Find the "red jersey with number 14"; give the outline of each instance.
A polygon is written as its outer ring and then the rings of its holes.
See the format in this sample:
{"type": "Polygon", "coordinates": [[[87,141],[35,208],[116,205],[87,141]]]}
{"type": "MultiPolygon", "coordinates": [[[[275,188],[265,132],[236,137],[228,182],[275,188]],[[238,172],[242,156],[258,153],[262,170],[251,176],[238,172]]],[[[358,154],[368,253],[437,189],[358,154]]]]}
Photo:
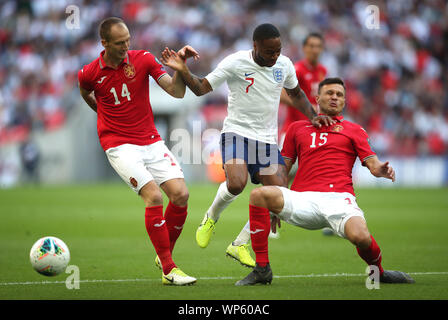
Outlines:
{"type": "Polygon", "coordinates": [[[376,155],[369,145],[367,132],[359,125],[345,120],[341,117],[333,117],[337,122],[333,125],[328,127],[316,128],[312,125],[310,121],[299,121],[292,123],[287,131],[282,151],[282,156],[293,161],[298,160],[298,169],[290,190],[301,192],[307,191],[328,192],[348,192],[354,195],[352,176],[352,171],[355,160],[358,156],[364,166],[364,161],[371,157],[376,155]]]}
{"type": "Polygon", "coordinates": [[[124,144],[148,145],[161,140],[154,123],[154,119],[149,99],[149,76],[152,76],[157,82],[166,72],[163,67],[151,53],[143,50],[129,50],[125,59],[116,69],[106,65],[103,58],[104,50],[97,59],[82,68],[78,73],[79,85],[86,90],[94,92],[97,103],[97,129],[100,143],[104,150],[124,144]]]}

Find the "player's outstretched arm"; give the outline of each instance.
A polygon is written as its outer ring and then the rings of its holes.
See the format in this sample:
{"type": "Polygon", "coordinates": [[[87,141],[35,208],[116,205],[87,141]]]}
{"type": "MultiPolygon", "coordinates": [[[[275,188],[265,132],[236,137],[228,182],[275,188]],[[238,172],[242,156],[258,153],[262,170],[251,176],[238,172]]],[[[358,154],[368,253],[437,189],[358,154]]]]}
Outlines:
{"type": "Polygon", "coordinates": [[[93,111],[97,112],[97,105],[95,97],[93,91],[89,91],[83,88],[78,84],[80,91],[81,96],[93,111]]]}
{"type": "MultiPolygon", "coordinates": [[[[172,50],[167,48],[162,52],[162,56],[161,60],[163,64],[169,67],[178,72],[181,76],[184,82],[190,89],[195,95],[200,96],[212,91],[212,89],[207,79],[197,77],[191,73],[183,58],[179,54],[172,50]]],[[[199,56],[200,55],[193,56],[196,61],[199,56]]],[[[189,50],[186,49],[186,53],[188,54],[189,50]]]]}
{"type": "Polygon", "coordinates": [[[173,77],[167,74],[160,78],[158,82],[159,85],[170,95],[176,98],[183,98],[185,94],[186,88],[181,76],[176,72],[173,76],[173,77]]]}
{"type": "Polygon", "coordinates": [[[198,53],[195,49],[188,45],[185,46],[176,53],[185,61],[192,56],[194,60],[199,60],[200,58],[200,57],[198,53]]]}
{"type": "Polygon", "coordinates": [[[371,173],[373,175],[376,177],[383,177],[389,179],[393,182],[395,181],[395,173],[394,169],[390,166],[388,161],[384,162],[380,161],[376,155],[365,160],[364,163],[371,173]]]}
{"type": "Polygon", "coordinates": [[[334,124],[335,122],[331,117],[324,115],[318,115],[312,106],[302,89],[298,85],[293,89],[285,89],[288,95],[292,101],[292,106],[296,108],[309,118],[313,125],[318,128],[322,127],[322,125],[327,126],[334,124]]]}
{"type": "MultiPolygon", "coordinates": [[[[185,84],[183,80],[178,71],[175,71],[173,77],[167,74],[159,79],[158,84],[170,95],[176,98],[183,98],[185,94],[186,88],[185,84]]],[[[196,51],[191,51],[185,48],[184,46],[182,56],[166,47],[162,53],[162,63],[166,62],[171,66],[182,63],[182,59],[186,59],[185,56],[195,56],[194,53],[198,56],[196,51]]]]}

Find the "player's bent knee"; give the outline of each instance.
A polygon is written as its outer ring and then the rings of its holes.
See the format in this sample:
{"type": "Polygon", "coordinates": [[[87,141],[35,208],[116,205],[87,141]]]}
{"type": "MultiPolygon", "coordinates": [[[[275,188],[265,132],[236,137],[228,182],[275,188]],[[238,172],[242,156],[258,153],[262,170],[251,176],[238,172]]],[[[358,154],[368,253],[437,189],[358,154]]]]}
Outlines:
{"type": "Polygon", "coordinates": [[[358,237],[357,242],[357,247],[362,248],[367,248],[370,246],[371,242],[371,238],[369,233],[364,233],[358,237]]]}
{"type": "Polygon", "coordinates": [[[264,186],[255,189],[251,191],[250,198],[250,204],[256,206],[268,208],[270,204],[272,201],[272,195],[270,191],[270,187],[264,187],[264,186]]]}
{"type": "Polygon", "coordinates": [[[353,232],[350,236],[349,240],[356,246],[360,248],[366,248],[370,246],[371,242],[371,238],[369,232],[361,231],[357,231],[359,232],[353,232]]]}
{"type": "Polygon", "coordinates": [[[362,248],[370,246],[371,240],[370,234],[365,221],[362,217],[354,216],[349,218],[345,225],[345,237],[351,242],[358,247],[362,248]]]}
{"type": "Polygon", "coordinates": [[[161,205],[163,204],[163,199],[162,194],[157,185],[150,183],[149,183],[142,187],[142,188],[139,193],[144,202],[146,207],[161,205]]]}
{"type": "Polygon", "coordinates": [[[158,193],[141,195],[145,203],[145,206],[148,207],[160,205],[164,204],[163,203],[163,198],[161,193],[159,191],[158,193]]]}
{"type": "Polygon", "coordinates": [[[170,202],[177,206],[183,206],[187,205],[189,197],[189,193],[187,189],[183,190],[180,190],[169,196],[169,198],[170,202]]]}
{"type": "Polygon", "coordinates": [[[227,187],[228,190],[231,194],[236,195],[240,194],[244,189],[246,184],[244,181],[238,180],[236,181],[234,181],[228,182],[227,187]]]}
{"type": "Polygon", "coordinates": [[[257,188],[252,190],[250,194],[250,204],[256,206],[263,206],[264,202],[262,187],[261,188],[257,188]]]}

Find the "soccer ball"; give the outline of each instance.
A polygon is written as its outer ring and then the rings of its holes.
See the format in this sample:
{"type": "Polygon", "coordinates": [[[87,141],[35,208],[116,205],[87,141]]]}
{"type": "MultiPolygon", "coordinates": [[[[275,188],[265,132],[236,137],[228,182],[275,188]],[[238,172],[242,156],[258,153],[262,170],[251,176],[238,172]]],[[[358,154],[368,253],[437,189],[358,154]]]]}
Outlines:
{"type": "Polygon", "coordinates": [[[39,273],[46,276],[55,276],[65,271],[70,259],[70,253],[66,244],[61,240],[55,237],[50,236],[46,236],[35,242],[30,251],[30,261],[34,269],[39,273]]]}

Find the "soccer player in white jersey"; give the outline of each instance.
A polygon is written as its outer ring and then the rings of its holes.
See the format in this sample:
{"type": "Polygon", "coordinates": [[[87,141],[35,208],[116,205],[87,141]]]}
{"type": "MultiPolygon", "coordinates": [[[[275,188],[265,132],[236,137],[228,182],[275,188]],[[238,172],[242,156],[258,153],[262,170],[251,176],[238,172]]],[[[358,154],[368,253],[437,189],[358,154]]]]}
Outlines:
{"type": "MultiPolygon", "coordinates": [[[[182,59],[174,51],[166,49],[162,54],[162,63],[179,72],[187,86],[198,96],[203,95],[218,87],[226,81],[230,92],[228,96],[228,115],[225,119],[221,133],[221,150],[226,179],[220,186],[212,204],[206,213],[196,233],[196,241],[201,248],[207,247],[221,213],[246,187],[248,172],[254,184],[288,186],[285,165],[277,146],[278,124],[278,109],[282,88],[285,88],[295,107],[308,117],[316,127],[333,124],[333,120],[326,116],[318,116],[299,85],[293,64],[288,57],[281,55],[281,42],[279,30],[273,24],[262,24],[255,29],[253,35],[253,49],[236,52],[223,59],[216,68],[204,78],[198,78],[191,73],[182,59]]],[[[254,267],[255,263],[248,250],[250,237],[249,221],[235,240],[227,247],[226,254],[248,267],[254,267]]]]}

